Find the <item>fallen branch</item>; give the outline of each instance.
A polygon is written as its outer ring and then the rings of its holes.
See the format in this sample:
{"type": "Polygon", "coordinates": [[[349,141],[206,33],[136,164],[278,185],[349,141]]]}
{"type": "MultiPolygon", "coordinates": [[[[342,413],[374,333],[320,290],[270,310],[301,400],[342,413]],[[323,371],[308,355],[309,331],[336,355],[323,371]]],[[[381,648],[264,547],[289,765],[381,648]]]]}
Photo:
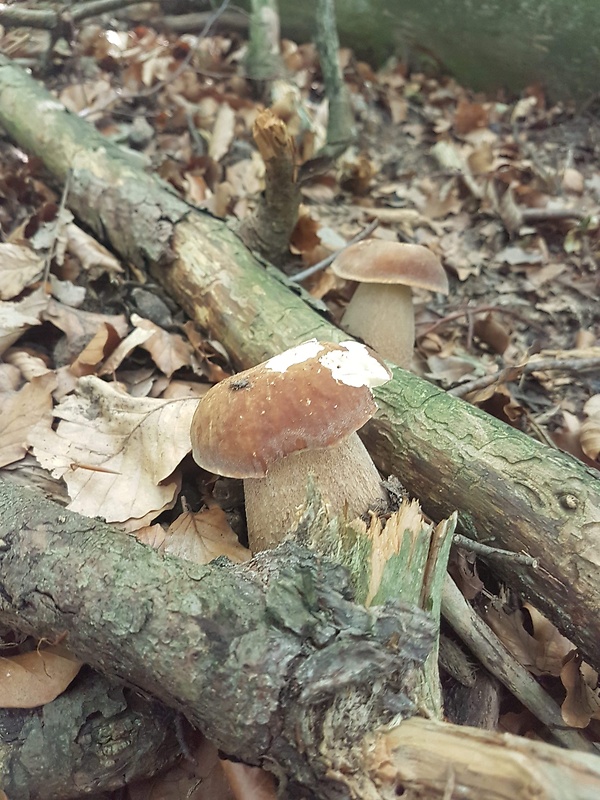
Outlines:
{"type": "Polygon", "coordinates": [[[100,522],[69,512],[29,491],[0,482],[0,622],[27,633],[60,640],[80,658],[106,674],[154,696],[170,707],[182,711],[216,746],[246,763],[269,766],[323,798],[340,797],[328,772],[354,762],[357,776],[364,770],[354,749],[356,741],[382,724],[415,713],[409,695],[416,668],[426,657],[433,643],[434,626],[424,611],[395,602],[371,609],[352,603],[349,579],[345,569],[291,543],[262,555],[242,566],[220,565],[200,566],[163,555],[100,522]]]}
{"type": "MultiPolygon", "coordinates": [[[[597,610],[600,605],[600,479],[575,458],[551,449],[405,371],[396,368],[393,381],[375,391],[381,411],[364,430],[365,440],[377,464],[385,474],[396,474],[434,520],[446,517],[458,508],[461,531],[486,544],[532,555],[540,567],[496,559],[493,569],[547,615],[579,647],[589,663],[600,666],[600,634],[597,610]]],[[[151,177],[141,173],[125,153],[63,107],[10,60],[0,58],[0,122],[25,151],[38,156],[59,183],[73,170],[69,201],[72,211],[126,260],[149,270],[185,311],[225,346],[236,364],[246,368],[310,337],[338,341],[348,337],[311,308],[308,296],[290,291],[291,284],[274,270],[262,267],[223,222],[194,210],[151,177]]]]}
{"type": "Polygon", "coordinates": [[[88,796],[92,793],[117,790],[134,781],[154,776],[175,760],[180,754],[174,724],[175,714],[154,700],[146,698],[99,675],[87,674],[85,680],[79,680],[51,703],[35,709],[0,709],[0,788],[12,800],[37,797],[46,800],[60,800],[88,796]]]}
{"type": "Polygon", "coordinates": [[[414,712],[409,696],[416,665],[424,658],[432,641],[432,624],[422,612],[397,604],[369,609],[351,603],[345,570],[295,545],[283,545],[242,566],[216,565],[202,567],[162,555],[101,522],[74,514],[26,489],[13,488],[0,479],[0,622],[40,635],[62,638],[76,654],[102,671],[179,709],[229,754],[253,764],[263,763],[287,781],[286,797],[306,797],[306,791],[319,800],[389,800],[402,796],[445,800],[452,795],[470,800],[491,797],[508,800],[543,797],[547,800],[593,800],[600,795],[600,758],[516,737],[415,718],[399,720],[414,712]],[[392,715],[394,726],[377,727],[392,715]]]}

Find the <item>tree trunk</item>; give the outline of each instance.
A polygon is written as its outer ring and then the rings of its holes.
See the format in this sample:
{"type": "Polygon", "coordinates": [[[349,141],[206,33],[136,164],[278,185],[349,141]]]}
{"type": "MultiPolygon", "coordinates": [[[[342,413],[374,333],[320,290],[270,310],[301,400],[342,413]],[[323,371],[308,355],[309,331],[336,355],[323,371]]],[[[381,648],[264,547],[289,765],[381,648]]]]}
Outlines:
{"type": "MultiPolygon", "coordinates": [[[[597,609],[600,605],[600,479],[573,457],[548,448],[406,371],[396,369],[392,382],[374,391],[381,410],[364,431],[365,441],[380,469],[396,475],[434,518],[448,517],[456,507],[463,530],[477,540],[516,551],[527,551],[540,562],[537,568],[507,561],[493,564],[499,574],[552,619],[580,649],[593,666],[600,667],[600,640],[597,609]]],[[[72,171],[68,204],[74,213],[127,260],[150,270],[185,311],[225,346],[237,364],[246,368],[310,337],[338,341],[349,338],[310,306],[310,300],[272,268],[263,268],[222,221],[196,211],[139,169],[122,150],[111,144],[85,122],[67,112],[54,98],[6,58],[0,58],[0,122],[22,148],[40,157],[59,183],[72,171]]]]}

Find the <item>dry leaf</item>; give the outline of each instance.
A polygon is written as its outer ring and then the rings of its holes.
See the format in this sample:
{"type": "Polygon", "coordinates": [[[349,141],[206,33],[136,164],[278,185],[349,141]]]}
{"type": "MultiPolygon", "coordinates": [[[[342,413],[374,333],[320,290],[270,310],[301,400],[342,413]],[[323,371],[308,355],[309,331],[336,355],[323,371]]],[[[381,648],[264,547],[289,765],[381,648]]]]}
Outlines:
{"type": "Polygon", "coordinates": [[[252,557],[250,551],[240,545],[236,535],[229,525],[225,512],[220,508],[216,506],[197,512],[184,512],[170,526],[165,535],[165,541],[158,549],[166,553],[201,564],[206,564],[220,556],[225,556],[235,563],[240,563],[252,557]]]}
{"type": "Polygon", "coordinates": [[[589,398],[584,407],[584,412],[588,418],[582,423],[579,435],[580,439],[581,447],[586,456],[593,460],[597,460],[600,452],[600,393],[589,398]]]}
{"type": "Polygon", "coordinates": [[[531,605],[524,606],[529,612],[533,623],[534,635],[529,634],[523,624],[523,615],[521,611],[507,612],[503,607],[501,598],[492,603],[485,612],[484,619],[519,663],[536,675],[560,675],[564,658],[573,649],[573,645],[559,633],[555,626],[547,620],[535,609],[531,605]]]}
{"type": "Polygon", "coordinates": [[[197,406],[197,400],[166,401],[144,398],[132,398],[94,376],[79,378],[75,395],[67,397],[54,411],[54,415],[61,420],[56,431],[44,430],[39,426],[32,431],[30,438],[35,458],[57,478],[64,478],[71,499],[70,508],[87,516],[104,518],[109,522],[120,523],[129,529],[135,529],[151,521],[164,509],[173,507],[179,487],[178,475],[172,475],[191,447],[189,430],[192,416],[197,406]]]}
{"type": "Polygon", "coordinates": [[[18,303],[4,302],[0,304],[0,356],[10,347],[30,328],[40,324],[40,319],[50,300],[42,289],[39,289],[18,303]]]}
{"type": "Polygon", "coordinates": [[[565,662],[564,666],[560,674],[561,681],[566,690],[566,696],[561,707],[561,714],[566,724],[576,728],[583,728],[587,727],[591,719],[600,719],[600,694],[598,690],[598,673],[582,661],[574,650],[565,662]]]}
{"type": "Polygon", "coordinates": [[[87,344],[71,364],[70,369],[73,375],[77,377],[93,374],[104,359],[115,350],[119,343],[120,338],[114,327],[108,323],[102,323],[94,336],[87,344]]]}
{"type": "Polygon", "coordinates": [[[135,328],[151,333],[150,337],[139,345],[148,352],[159,369],[169,378],[173,372],[182,367],[191,365],[192,347],[181,335],[167,332],[154,323],[135,314],[131,314],[131,321],[135,328]]]}
{"type": "Polygon", "coordinates": [[[132,800],[199,800],[236,800],[229,787],[220,762],[217,749],[205,739],[197,747],[192,749],[193,762],[188,759],[183,759],[173,768],[160,776],[151,778],[128,787],[128,797],[132,800]]]}
{"type": "Polygon", "coordinates": [[[121,364],[137,347],[141,346],[153,336],[154,332],[148,329],[136,328],[124,339],[112,353],[99,371],[98,375],[108,375],[113,374],[121,364]]]}
{"type": "Polygon", "coordinates": [[[65,334],[69,344],[75,348],[74,356],[81,351],[81,347],[89,342],[103,324],[108,323],[114,328],[120,337],[125,336],[128,330],[128,323],[123,315],[110,315],[84,311],[67,306],[53,299],[48,299],[42,318],[50,322],[65,334]]]}
{"type": "Polygon", "coordinates": [[[21,245],[2,242],[0,246],[0,299],[5,300],[13,298],[20,294],[23,289],[40,277],[44,269],[44,260],[29,247],[21,245]]]}
{"type": "Polygon", "coordinates": [[[221,160],[227,153],[233,140],[235,127],[235,114],[232,108],[226,103],[222,103],[216,117],[209,146],[209,156],[217,162],[221,160]]]}
{"type": "Polygon", "coordinates": [[[28,448],[28,435],[30,430],[44,418],[49,428],[52,418],[52,392],[56,385],[56,377],[51,371],[44,375],[34,378],[19,391],[14,393],[0,394],[0,468],[24,458],[28,448]]]}
{"type": "Polygon", "coordinates": [[[76,225],[72,223],[67,226],[67,247],[69,252],[78,258],[82,266],[90,274],[90,279],[94,280],[104,274],[111,276],[124,272],[114,255],[92,237],[76,225]]]}
{"type": "Polygon", "coordinates": [[[274,776],[270,773],[257,767],[252,767],[242,763],[222,760],[221,765],[236,800],[276,800],[279,796],[277,790],[274,776]]]}
{"type": "Polygon", "coordinates": [[[0,708],[33,708],[47,704],[63,693],[81,669],[82,664],[69,654],[63,647],[57,646],[9,657],[0,657],[0,708]]]}

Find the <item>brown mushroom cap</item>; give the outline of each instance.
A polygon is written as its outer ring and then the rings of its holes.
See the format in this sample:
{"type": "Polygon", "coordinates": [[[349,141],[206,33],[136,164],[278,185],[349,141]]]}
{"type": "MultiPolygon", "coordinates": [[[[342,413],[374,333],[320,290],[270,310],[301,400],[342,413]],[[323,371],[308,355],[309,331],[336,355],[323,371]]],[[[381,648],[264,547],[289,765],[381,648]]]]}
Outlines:
{"type": "Polygon", "coordinates": [[[449,290],[447,275],[439,259],[424,246],[373,239],[368,239],[347,247],[336,258],[331,266],[334,273],[344,279],[367,283],[399,284],[447,294],[449,290]]]}
{"type": "Polygon", "coordinates": [[[312,340],[287,351],[255,367],[226,379],[214,386],[202,399],[194,415],[191,428],[194,460],[202,467],[214,473],[238,478],[263,477],[274,462],[296,451],[328,447],[339,442],[364,425],[374,414],[376,407],[370,387],[385,383],[391,376],[387,368],[362,345],[356,342],[347,342],[340,344],[322,343],[312,340]]]}

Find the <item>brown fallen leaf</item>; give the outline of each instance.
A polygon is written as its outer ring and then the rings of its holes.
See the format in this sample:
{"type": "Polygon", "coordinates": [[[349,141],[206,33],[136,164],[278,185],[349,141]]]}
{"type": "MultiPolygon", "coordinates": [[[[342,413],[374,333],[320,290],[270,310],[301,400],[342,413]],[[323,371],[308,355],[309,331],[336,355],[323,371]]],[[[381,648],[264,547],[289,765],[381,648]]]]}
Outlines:
{"type": "Polygon", "coordinates": [[[28,246],[3,242],[0,245],[0,262],[3,266],[0,270],[0,300],[7,300],[17,296],[29,285],[42,275],[44,267],[44,260],[28,246]]]}
{"type": "Polygon", "coordinates": [[[584,412],[588,418],[582,423],[579,434],[581,447],[586,456],[593,460],[597,460],[600,453],[600,394],[596,394],[589,398],[584,407],[584,412]]]}
{"type": "Polygon", "coordinates": [[[179,488],[179,475],[174,471],[191,448],[189,429],[197,400],[160,400],[148,398],[133,398],[94,376],[79,378],[75,394],[66,398],[53,412],[60,421],[56,431],[36,427],[29,436],[36,459],[56,477],[65,479],[71,501],[69,508],[88,516],[98,516],[132,531],[150,522],[163,510],[174,504],[179,488]]]}
{"type": "Polygon", "coordinates": [[[56,377],[51,371],[45,374],[34,378],[18,392],[0,394],[0,468],[24,458],[28,448],[28,434],[33,427],[45,418],[49,428],[52,417],[52,392],[56,385],[56,377]]]}
{"type": "Polygon", "coordinates": [[[43,289],[38,289],[18,303],[6,302],[0,303],[0,356],[10,347],[29,329],[40,324],[42,316],[50,300],[43,289]]]}
{"type": "Polygon", "coordinates": [[[121,337],[126,336],[128,329],[128,324],[124,315],[110,315],[84,311],[67,306],[53,299],[49,299],[42,315],[43,319],[50,322],[66,335],[68,343],[73,349],[73,357],[81,351],[81,346],[91,340],[101,325],[107,323],[111,325],[121,337]]]}
{"type": "Polygon", "coordinates": [[[0,657],[0,708],[33,708],[47,704],[63,693],[81,669],[82,663],[69,654],[65,647],[55,646],[9,657],[0,657]]]}
{"type": "Polygon", "coordinates": [[[215,506],[198,512],[185,512],[175,519],[161,537],[154,527],[142,540],[161,551],[198,564],[206,564],[220,556],[225,556],[237,564],[250,559],[251,555],[250,551],[240,545],[236,535],[229,525],[225,512],[220,508],[215,506]]]}
{"type": "Polygon", "coordinates": [[[163,373],[169,377],[179,368],[191,365],[192,347],[181,335],[167,331],[147,319],[143,318],[136,314],[132,314],[131,321],[135,328],[151,333],[150,337],[139,345],[150,354],[154,362],[163,373]]]}
{"type": "Polygon", "coordinates": [[[93,337],[75,359],[70,366],[70,370],[74,376],[78,377],[93,374],[102,361],[106,359],[108,355],[112,353],[119,343],[119,335],[113,326],[107,322],[103,322],[93,337]]]}
{"type": "Polygon", "coordinates": [[[532,636],[525,628],[523,622],[523,615],[521,611],[507,612],[504,608],[501,597],[493,601],[484,614],[484,619],[519,663],[535,675],[560,675],[565,656],[573,649],[573,645],[559,633],[555,626],[543,617],[536,609],[529,605],[524,606],[531,616],[534,631],[532,636]]]}
{"type": "Polygon", "coordinates": [[[600,719],[600,694],[598,690],[598,673],[580,659],[577,653],[573,651],[566,660],[560,674],[561,681],[566,691],[566,696],[561,707],[561,714],[566,724],[576,728],[584,728],[588,726],[591,719],[600,719]]]}
{"type": "Polygon", "coordinates": [[[67,248],[70,253],[78,258],[82,266],[89,274],[91,280],[95,280],[104,274],[111,276],[124,272],[114,255],[95,239],[76,225],[72,223],[67,226],[67,248]]]}

